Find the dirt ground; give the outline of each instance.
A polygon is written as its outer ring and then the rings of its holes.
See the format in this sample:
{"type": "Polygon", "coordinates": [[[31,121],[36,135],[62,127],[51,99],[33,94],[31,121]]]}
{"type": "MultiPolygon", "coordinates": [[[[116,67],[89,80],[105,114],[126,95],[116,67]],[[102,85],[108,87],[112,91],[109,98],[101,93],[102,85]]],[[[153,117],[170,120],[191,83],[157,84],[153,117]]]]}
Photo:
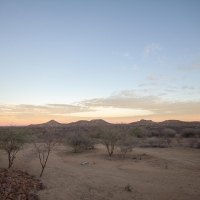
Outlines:
{"type": "MultiPolygon", "coordinates": [[[[200,199],[200,150],[195,149],[183,148],[135,148],[132,152],[128,153],[127,158],[118,158],[116,149],[114,157],[109,157],[104,146],[98,144],[95,149],[76,154],[71,152],[67,147],[61,145],[52,151],[42,178],[42,182],[47,186],[47,189],[39,192],[40,200],[75,200],[79,199],[84,200],[88,199],[95,200],[107,200],[112,199],[121,200],[125,199],[146,200],[195,200],[200,199]],[[125,188],[129,183],[131,187],[131,191],[127,191],[125,188]],[[81,165],[82,162],[89,162],[89,164],[81,165]]],[[[35,159],[31,161],[28,171],[31,174],[39,176],[41,168],[38,160],[35,159]]],[[[23,162],[19,159],[22,155],[22,151],[17,157],[12,168],[23,170],[25,169],[23,162]]],[[[7,156],[1,154],[0,159],[0,167],[7,167],[7,156]]]]}

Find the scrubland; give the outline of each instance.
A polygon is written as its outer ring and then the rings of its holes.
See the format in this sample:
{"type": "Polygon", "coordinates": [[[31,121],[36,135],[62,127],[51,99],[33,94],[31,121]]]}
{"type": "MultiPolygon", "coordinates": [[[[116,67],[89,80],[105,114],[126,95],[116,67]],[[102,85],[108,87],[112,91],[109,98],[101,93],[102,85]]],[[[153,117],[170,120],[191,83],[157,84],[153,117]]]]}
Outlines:
{"type": "MultiPolygon", "coordinates": [[[[37,192],[41,200],[53,200],[80,199],[85,200],[89,199],[96,200],[107,200],[112,199],[121,200],[126,199],[147,200],[194,200],[199,199],[200,195],[200,164],[199,133],[195,132],[195,137],[189,137],[192,135],[183,135],[189,132],[184,130],[181,134],[173,133],[173,131],[169,130],[163,132],[163,137],[153,135],[149,136],[145,130],[143,135],[138,135],[138,131],[135,130],[128,133],[134,133],[134,138],[133,145],[125,155],[120,150],[121,145],[128,145],[127,140],[123,143],[116,143],[113,154],[110,156],[106,146],[109,138],[107,136],[95,138],[95,142],[87,142],[81,137],[73,137],[68,134],[67,142],[65,139],[57,143],[51,151],[43,174],[41,178],[42,182],[47,186],[47,189],[37,192]],[[75,142],[77,138],[82,138],[81,140],[92,148],[74,148],[75,142]]],[[[38,159],[30,153],[34,146],[32,142],[17,153],[16,158],[11,169],[25,171],[39,177],[41,170],[41,165],[38,159]]],[[[6,153],[1,152],[0,159],[0,167],[8,168],[8,158],[6,153]]],[[[118,140],[122,142],[122,137],[118,140]]]]}

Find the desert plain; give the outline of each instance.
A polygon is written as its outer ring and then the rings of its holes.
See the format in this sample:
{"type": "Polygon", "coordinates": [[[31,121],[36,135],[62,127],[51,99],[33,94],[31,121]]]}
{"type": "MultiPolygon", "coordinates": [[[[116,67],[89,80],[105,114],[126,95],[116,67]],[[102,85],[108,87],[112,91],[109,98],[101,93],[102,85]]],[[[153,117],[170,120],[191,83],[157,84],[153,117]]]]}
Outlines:
{"type": "MultiPolygon", "coordinates": [[[[185,148],[176,146],[168,148],[144,148],[140,147],[134,148],[132,152],[127,153],[125,158],[118,156],[118,149],[115,150],[114,154],[111,158],[107,152],[105,147],[101,144],[95,145],[95,149],[87,150],[80,153],[73,153],[70,147],[60,144],[51,153],[48,162],[41,180],[48,188],[37,193],[42,200],[90,200],[107,200],[112,199],[121,200],[125,199],[146,200],[196,200],[200,199],[200,153],[199,149],[185,148]],[[83,165],[82,162],[88,162],[83,165]],[[130,191],[126,188],[128,187],[130,191]]],[[[28,173],[35,175],[39,178],[41,167],[37,159],[33,159],[26,167],[28,173]]],[[[23,150],[17,156],[12,168],[23,171],[25,170],[25,165],[22,161],[23,150]]],[[[5,154],[1,154],[0,159],[0,167],[7,167],[8,161],[5,154]]]]}

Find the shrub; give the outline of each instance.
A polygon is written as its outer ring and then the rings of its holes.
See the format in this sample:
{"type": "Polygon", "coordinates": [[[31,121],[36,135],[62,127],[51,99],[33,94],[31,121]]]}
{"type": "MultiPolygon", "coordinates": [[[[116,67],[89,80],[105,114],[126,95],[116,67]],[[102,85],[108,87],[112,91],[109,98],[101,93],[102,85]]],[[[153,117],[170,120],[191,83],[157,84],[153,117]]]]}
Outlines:
{"type": "Polygon", "coordinates": [[[150,131],[144,128],[140,127],[134,127],[133,129],[132,127],[129,131],[130,135],[133,136],[140,138],[151,137],[152,135],[150,131]]]}
{"type": "Polygon", "coordinates": [[[94,147],[95,141],[94,139],[89,137],[87,134],[80,130],[79,131],[72,133],[69,134],[66,139],[65,144],[67,144],[74,148],[73,149],[74,153],[77,153],[82,151],[86,149],[93,149],[94,147]]]}
{"type": "Polygon", "coordinates": [[[132,188],[130,184],[128,184],[125,186],[125,190],[129,192],[133,191],[132,190],[132,188]]]}
{"type": "Polygon", "coordinates": [[[132,136],[128,136],[124,137],[121,141],[119,141],[118,145],[120,149],[120,154],[124,157],[127,153],[132,151],[132,150],[137,144],[137,138],[131,137],[132,136]]]}
{"type": "Polygon", "coordinates": [[[189,138],[197,136],[196,135],[195,129],[189,128],[185,128],[187,129],[183,129],[181,133],[182,137],[189,138]]]}
{"type": "Polygon", "coordinates": [[[176,133],[177,134],[175,130],[168,128],[164,129],[162,132],[162,136],[168,138],[168,137],[171,138],[175,137],[176,133]]]}
{"type": "Polygon", "coordinates": [[[8,162],[9,160],[8,168],[10,168],[13,164],[15,157],[16,159],[16,154],[22,149],[26,142],[26,135],[23,129],[22,129],[15,127],[10,127],[3,130],[1,128],[0,137],[0,150],[4,151],[8,156],[8,162]]]}
{"type": "Polygon", "coordinates": [[[157,130],[151,130],[151,137],[160,137],[160,132],[157,130]]]}
{"type": "Polygon", "coordinates": [[[182,144],[182,139],[183,139],[181,134],[177,134],[176,136],[176,140],[179,145],[181,146],[182,144]]]}
{"type": "Polygon", "coordinates": [[[188,140],[188,144],[190,148],[194,148],[197,144],[198,142],[196,138],[193,138],[188,140]]]}
{"type": "Polygon", "coordinates": [[[146,140],[148,145],[152,147],[158,147],[162,148],[166,147],[167,143],[165,139],[163,138],[159,138],[153,137],[151,138],[147,138],[147,140],[146,140]]]}

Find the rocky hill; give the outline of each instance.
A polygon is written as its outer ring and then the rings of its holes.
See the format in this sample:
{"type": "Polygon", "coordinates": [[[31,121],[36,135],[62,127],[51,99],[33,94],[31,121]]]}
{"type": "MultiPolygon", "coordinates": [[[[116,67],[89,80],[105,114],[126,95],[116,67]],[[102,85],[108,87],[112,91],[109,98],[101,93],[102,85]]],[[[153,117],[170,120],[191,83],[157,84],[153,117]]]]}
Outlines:
{"type": "Polygon", "coordinates": [[[198,121],[191,122],[187,122],[176,120],[168,120],[161,122],[155,122],[151,120],[145,120],[143,119],[139,121],[130,123],[128,124],[115,124],[109,123],[101,119],[95,119],[90,121],[84,120],[80,120],[76,122],[68,123],[69,124],[60,123],[54,120],[41,124],[29,125],[30,127],[37,128],[43,128],[52,127],[59,128],[63,128],[70,132],[76,131],[77,129],[81,129],[87,131],[94,131],[98,126],[107,125],[111,125],[116,126],[120,128],[126,126],[127,128],[136,127],[143,127],[146,129],[151,130],[155,130],[160,131],[166,128],[171,128],[179,132],[184,129],[187,128],[191,128],[200,129],[200,122],[198,121]]]}
{"type": "Polygon", "coordinates": [[[39,124],[32,124],[28,126],[35,127],[61,127],[65,125],[66,124],[62,124],[54,120],[51,120],[45,123],[39,124]]]}

